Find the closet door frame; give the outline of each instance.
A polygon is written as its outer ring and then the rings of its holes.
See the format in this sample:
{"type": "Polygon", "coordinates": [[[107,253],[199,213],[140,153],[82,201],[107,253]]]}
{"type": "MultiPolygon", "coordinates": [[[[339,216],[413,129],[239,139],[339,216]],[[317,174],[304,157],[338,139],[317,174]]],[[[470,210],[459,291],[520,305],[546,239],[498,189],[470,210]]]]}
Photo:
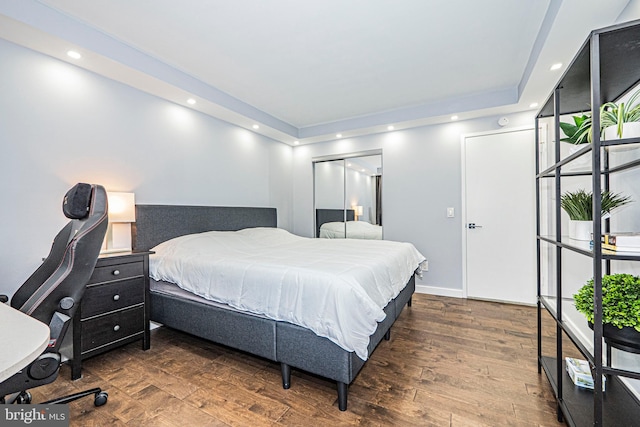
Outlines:
{"type": "MultiPolygon", "coordinates": [[[[383,165],[383,153],[382,149],[373,149],[375,150],[370,150],[348,153],[312,157],[313,193],[313,208],[312,206],[313,218],[314,236],[317,237],[315,229],[317,231],[316,214],[317,205],[316,207],[316,190],[317,186],[316,177],[316,164],[321,163],[335,161],[343,161],[343,204],[342,208],[343,212],[343,220],[345,223],[345,237],[346,235],[346,212],[348,208],[347,203],[347,180],[346,161],[349,159],[363,157],[374,156],[379,155],[381,159],[380,167],[384,170],[383,165]]],[[[381,192],[384,185],[384,178],[381,184],[381,192]]]]}

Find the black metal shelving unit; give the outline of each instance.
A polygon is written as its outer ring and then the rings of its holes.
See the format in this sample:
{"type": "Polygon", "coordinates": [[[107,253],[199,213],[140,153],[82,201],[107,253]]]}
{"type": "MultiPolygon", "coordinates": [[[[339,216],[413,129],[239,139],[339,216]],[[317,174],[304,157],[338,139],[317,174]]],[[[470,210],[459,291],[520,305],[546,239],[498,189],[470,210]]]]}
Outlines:
{"type": "Polygon", "coordinates": [[[574,153],[561,158],[559,122],[570,120],[570,116],[590,109],[594,129],[600,129],[599,109],[603,103],[618,99],[640,84],[640,20],[593,31],[589,36],[536,117],[536,129],[541,130],[543,122],[553,127],[550,132],[555,136],[552,164],[543,165],[540,157],[541,145],[547,142],[540,131],[536,134],[536,166],[538,341],[538,370],[546,375],[554,391],[558,404],[558,418],[573,426],[603,425],[620,426],[640,425],[640,401],[620,378],[640,379],[640,369],[636,372],[610,366],[611,348],[606,348],[602,338],[602,275],[611,273],[612,261],[640,261],[640,253],[604,251],[598,237],[591,243],[572,240],[563,235],[560,202],[563,180],[572,177],[590,177],[593,194],[593,236],[599,236],[609,228],[609,220],[601,221],[601,191],[609,188],[611,175],[640,166],[640,159],[634,159],[610,166],[609,150],[616,146],[640,147],[640,138],[602,141],[598,132],[594,132],[592,143],[583,145],[574,153]],[[595,290],[595,317],[593,331],[588,329],[585,317],[573,308],[572,299],[563,295],[563,258],[569,252],[591,258],[595,290]],[[593,390],[586,390],[575,386],[565,371],[563,354],[568,339],[591,365],[595,384],[593,390]],[[543,245],[552,256],[544,261],[553,265],[551,277],[546,277],[548,289],[543,289],[543,261],[543,245]],[[542,234],[542,194],[547,197],[547,234],[542,234]],[[543,317],[553,319],[553,333],[543,334],[543,317]],[[543,342],[554,342],[553,356],[543,352],[543,342]],[[590,157],[591,161],[589,167],[575,168],[576,161],[590,157]],[[603,392],[603,374],[606,378],[603,392]]]}

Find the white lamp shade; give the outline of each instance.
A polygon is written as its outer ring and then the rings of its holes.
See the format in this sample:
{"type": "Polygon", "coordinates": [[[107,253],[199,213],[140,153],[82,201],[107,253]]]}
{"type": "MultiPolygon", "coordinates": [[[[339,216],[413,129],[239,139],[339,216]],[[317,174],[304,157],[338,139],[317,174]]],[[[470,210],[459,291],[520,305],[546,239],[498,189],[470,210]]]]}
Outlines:
{"type": "Polygon", "coordinates": [[[363,214],[363,206],[354,206],[355,214],[358,216],[362,216],[363,214]]]}
{"type": "Polygon", "coordinates": [[[110,223],[128,223],[135,222],[135,198],[134,193],[118,192],[107,192],[108,202],[108,218],[110,223]]]}

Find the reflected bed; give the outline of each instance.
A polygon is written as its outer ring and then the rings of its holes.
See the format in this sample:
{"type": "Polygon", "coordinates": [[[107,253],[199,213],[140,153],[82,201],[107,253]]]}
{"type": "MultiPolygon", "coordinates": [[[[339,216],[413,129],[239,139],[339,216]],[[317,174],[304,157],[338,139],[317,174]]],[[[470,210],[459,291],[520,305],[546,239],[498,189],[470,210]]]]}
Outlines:
{"type": "Polygon", "coordinates": [[[337,239],[342,239],[346,238],[351,239],[380,240],[382,239],[382,226],[374,225],[364,221],[349,221],[345,222],[328,222],[321,225],[319,236],[320,238],[337,239]]]}

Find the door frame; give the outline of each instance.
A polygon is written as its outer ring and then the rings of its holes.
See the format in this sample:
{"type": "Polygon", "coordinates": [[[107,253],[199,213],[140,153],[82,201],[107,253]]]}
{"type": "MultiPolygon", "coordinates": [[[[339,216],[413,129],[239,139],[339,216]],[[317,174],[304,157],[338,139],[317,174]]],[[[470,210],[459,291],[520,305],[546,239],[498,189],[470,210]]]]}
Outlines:
{"type": "Polygon", "coordinates": [[[531,130],[535,131],[535,126],[527,125],[510,128],[506,128],[480,132],[462,134],[461,137],[461,217],[462,254],[462,297],[466,299],[468,296],[467,263],[467,234],[466,229],[467,225],[466,202],[466,140],[470,138],[493,135],[518,132],[531,130]]]}

